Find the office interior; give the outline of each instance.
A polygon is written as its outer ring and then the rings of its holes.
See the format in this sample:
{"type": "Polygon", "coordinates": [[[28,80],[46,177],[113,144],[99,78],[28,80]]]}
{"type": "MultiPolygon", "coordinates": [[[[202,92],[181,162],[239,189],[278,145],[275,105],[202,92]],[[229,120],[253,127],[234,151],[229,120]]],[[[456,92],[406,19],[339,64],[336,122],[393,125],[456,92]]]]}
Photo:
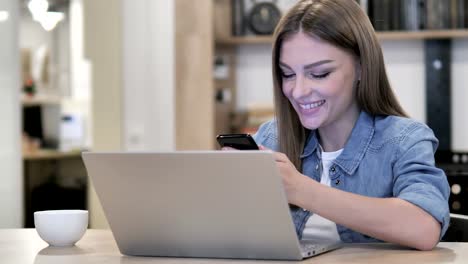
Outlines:
{"type": "MultiPolygon", "coordinates": [[[[256,33],[248,20],[251,12],[260,1],[243,1],[239,9],[240,0],[155,1],[151,0],[0,0],[0,32],[2,36],[0,68],[0,118],[3,122],[0,131],[0,164],[2,183],[0,190],[0,228],[33,227],[32,214],[35,210],[62,209],[89,209],[91,228],[109,228],[105,216],[85,170],[80,156],[82,151],[160,151],[217,149],[215,135],[222,133],[254,133],[259,124],[273,117],[273,96],[271,72],[271,33],[256,33]]],[[[468,92],[468,1],[443,1],[438,11],[428,11],[431,1],[418,1],[427,5],[419,11],[410,5],[391,6],[389,13],[380,13],[372,0],[358,3],[371,15],[382,46],[390,82],[402,105],[412,118],[429,124],[442,139],[436,163],[445,170],[451,186],[450,208],[453,214],[468,215],[468,121],[466,117],[468,92]],[[446,23],[418,23],[407,18],[425,12],[434,12],[435,19],[446,23]]],[[[266,1],[284,13],[295,0],[266,1]]]]}

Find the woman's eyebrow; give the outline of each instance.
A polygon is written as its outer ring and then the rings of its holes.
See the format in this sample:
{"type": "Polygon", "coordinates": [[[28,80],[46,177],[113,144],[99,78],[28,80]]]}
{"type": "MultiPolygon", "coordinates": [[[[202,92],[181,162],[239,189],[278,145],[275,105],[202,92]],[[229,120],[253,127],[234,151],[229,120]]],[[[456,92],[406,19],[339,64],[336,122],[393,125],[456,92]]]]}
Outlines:
{"type": "MultiPolygon", "coordinates": [[[[315,63],[308,64],[304,66],[304,69],[308,69],[312,68],[325,64],[333,62],[333,60],[320,60],[322,61],[313,62],[315,63]]],[[[279,66],[289,69],[291,69],[288,65],[282,62],[279,62],[279,66]]]]}
{"type": "Polygon", "coordinates": [[[333,60],[323,60],[309,64],[305,66],[304,65],[304,69],[308,69],[312,68],[325,64],[333,62],[333,60]]]}
{"type": "Polygon", "coordinates": [[[279,66],[289,69],[291,69],[288,65],[282,62],[279,62],[279,66]]]}

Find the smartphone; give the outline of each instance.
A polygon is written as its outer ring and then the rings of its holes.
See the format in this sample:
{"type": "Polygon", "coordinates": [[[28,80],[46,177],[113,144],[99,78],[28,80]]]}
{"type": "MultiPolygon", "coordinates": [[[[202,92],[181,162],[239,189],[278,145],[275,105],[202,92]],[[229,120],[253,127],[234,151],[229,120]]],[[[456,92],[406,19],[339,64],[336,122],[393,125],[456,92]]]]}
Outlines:
{"type": "Polygon", "coordinates": [[[259,150],[259,148],[254,140],[250,134],[222,134],[217,136],[217,140],[220,146],[223,147],[229,147],[240,150],[259,150]]]}

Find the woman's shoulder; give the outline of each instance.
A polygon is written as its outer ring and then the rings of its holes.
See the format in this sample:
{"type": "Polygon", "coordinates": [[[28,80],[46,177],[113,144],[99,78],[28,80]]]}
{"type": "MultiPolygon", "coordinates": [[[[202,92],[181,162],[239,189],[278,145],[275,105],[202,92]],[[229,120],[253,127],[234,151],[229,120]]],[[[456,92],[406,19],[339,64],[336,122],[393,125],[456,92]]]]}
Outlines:
{"type": "Polygon", "coordinates": [[[375,116],[375,136],[377,140],[384,141],[394,141],[411,143],[412,142],[414,143],[418,141],[425,140],[434,141],[437,145],[437,140],[434,135],[433,131],[424,123],[410,118],[388,115],[390,116],[375,116]]]}

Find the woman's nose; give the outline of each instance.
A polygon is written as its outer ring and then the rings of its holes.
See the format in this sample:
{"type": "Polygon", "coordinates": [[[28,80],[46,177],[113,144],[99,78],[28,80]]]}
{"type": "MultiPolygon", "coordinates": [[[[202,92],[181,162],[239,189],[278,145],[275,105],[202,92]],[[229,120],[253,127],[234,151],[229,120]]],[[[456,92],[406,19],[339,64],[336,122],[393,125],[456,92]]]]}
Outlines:
{"type": "Polygon", "coordinates": [[[296,79],[295,84],[293,88],[292,95],[294,99],[300,99],[310,94],[311,91],[310,84],[306,79],[300,76],[299,75],[296,79]]]}

